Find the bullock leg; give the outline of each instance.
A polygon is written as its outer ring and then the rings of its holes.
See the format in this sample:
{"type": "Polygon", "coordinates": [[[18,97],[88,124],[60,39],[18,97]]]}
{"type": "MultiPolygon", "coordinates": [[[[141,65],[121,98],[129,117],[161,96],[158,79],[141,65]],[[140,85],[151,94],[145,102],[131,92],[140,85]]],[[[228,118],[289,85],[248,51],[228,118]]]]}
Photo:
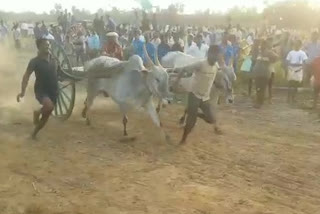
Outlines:
{"type": "Polygon", "coordinates": [[[128,120],[127,115],[124,115],[123,118],[124,134],[124,136],[128,136],[127,129],[127,124],[128,120]]]}
{"type": "Polygon", "coordinates": [[[87,97],[84,102],[84,108],[83,108],[82,112],[81,116],[82,114],[82,118],[86,118],[87,112],[87,108],[86,104],[87,102],[87,97]]]}
{"type": "Polygon", "coordinates": [[[158,105],[156,109],[156,111],[159,115],[161,109],[162,101],[162,99],[159,99],[158,105]]]}
{"type": "Polygon", "coordinates": [[[185,109],[183,116],[180,118],[179,123],[181,126],[184,125],[186,119],[187,113],[187,109],[185,109]]]}
{"type": "Polygon", "coordinates": [[[91,124],[91,119],[90,121],[91,117],[91,107],[95,98],[97,95],[97,93],[89,93],[88,92],[87,97],[85,101],[85,106],[83,110],[82,115],[85,116],[86,120],[86,123],[89,127],[91,124]]]}
{"type": "Polygon", "coordinates": [[[147,103],[146,108],[146,109],[152,120],[155,125],[159,128],[160,128],[161,135],[165,141],[167,141],[168,142],[170,138],[165,132],[162,128],[162,127],[159,117],[153,104],[152,100],[151,100],[147,103]]]}

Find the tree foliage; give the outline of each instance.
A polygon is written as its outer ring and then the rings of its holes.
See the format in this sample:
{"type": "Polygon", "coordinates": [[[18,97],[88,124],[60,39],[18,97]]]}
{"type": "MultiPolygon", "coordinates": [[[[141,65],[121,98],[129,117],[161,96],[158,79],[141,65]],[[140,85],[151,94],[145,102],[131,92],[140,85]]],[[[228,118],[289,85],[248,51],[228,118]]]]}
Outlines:
{"type": "MultiPolygon", "coordinates": [[[[180,3],[170,4],[167,9],[161,9],[157,8],[157,16],[159,24],[173,24],[196,25],[206,25],[208,26],[226,24],[230,22],[233,24],[239,24],[249,26],[259,26],[263,20],[267,20],[269,24],[276,24],[282,27],[306,29],[318,26],[320,19],[320,12],[319,8],[315,8],[310,5],[307,0],[290,0],[282,1],[271,4],[267,0],[264,2],[265,6],[263,13],[258,13],[256,8],[235,7],[223,14],[211,11],[207,9],[203,11],[198,11],[194,14],[190,15],[184,14],[184,4],[180,3]]],[[[42,20],[50,22],[56,21],[57,17],[62,10],[63,12],[63,6],[60,4],[55,4],[53,9],[48,13],[38,14],[31,12],[18,13],[8,12],[0,12],[0,18],[9,21],[40,21],[42,20]]],[[[115,19],[117,23],[132,23],[133,11],[122,11],[114,7],[110,10],[106,11],[101,8],[96,11],[100,15],[110,14],[115,19]]],[[[71,11],[78,20],[84,20],[93,19],[95,15],[84,9],[80,9],[73,5],[71,11]]],[[[150,9],[150,1],[146,0],[135,0],[147,5],[150,9]]]]}

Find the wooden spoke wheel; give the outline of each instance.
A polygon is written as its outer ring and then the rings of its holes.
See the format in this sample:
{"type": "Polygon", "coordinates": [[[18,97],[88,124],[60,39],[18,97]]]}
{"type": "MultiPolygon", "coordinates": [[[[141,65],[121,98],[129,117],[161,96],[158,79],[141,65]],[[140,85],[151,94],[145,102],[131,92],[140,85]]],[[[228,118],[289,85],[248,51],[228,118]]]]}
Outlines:
{"type": "Polygon", "coordinates": [[[76,78],[72,76],[72,68],[69,60],[62,46],[61,46],[54,41],[51,41],[51,52],[52,56],[56,59],[61,69],[58,72],[58,81],[59,79],[58,85],[59,85],[57,101],[52,115],[61,120],[67,120],[71,115],[74,107],[75,99],[75,92],[76,94],[75,84],[76,78]]]}
{"type": "Polygon", "coordinates": [[[69,79],[59,80],[59,88],[58,95],[54,111],[53,110],[53,115],[57,118],[61,120],[67,120],[71,115],[74,107],[75,99],[75,95],[76,91],[75,86],[75,82],[69,79]]]}

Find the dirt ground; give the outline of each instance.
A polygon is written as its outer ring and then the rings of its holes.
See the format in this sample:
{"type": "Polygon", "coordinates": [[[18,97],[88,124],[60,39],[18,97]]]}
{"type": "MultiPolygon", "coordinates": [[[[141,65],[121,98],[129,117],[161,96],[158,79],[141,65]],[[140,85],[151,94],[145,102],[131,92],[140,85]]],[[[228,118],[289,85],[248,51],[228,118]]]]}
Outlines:
{"type": "MultiPolygon", "coordinates": [[[[32,127],[31,115],[33,103],[32,80],[29,85],[29,90],[24,102],[19,104],[15,102],[15,97],[19,90],[21,78],[28,59],[23,53],[11,53],[3,49],[0,53],[0,214],[165,214],[301,214],[320,214],[320,125],[315,114],[286,105],[284,96],[276,95],[273,105],[268,105],[259,110],[253,109],[251,100],[245,96],[237,95],[234,107],[220,106],[219,117],[225,135],[216,136],[210,127],[202,121],[198,122],[186,146],[178,148],[171,144],[166,144],[160,140],[160,136],[150,120],[143,112],[136,112],[129,115],[129,135],[137,137],[135,141],[123,141],[121,117],[115,105],[103,97],[98,100],[93,111],[93,127],[87,127],[80,115],[84,94],[77,92],[77,103],[72,116],[66,123],[52,119],[46,128],[40,134],[38,141],[31,141],[29,137],[32,127]]],[[[170,134],[173,144],[178,143],[182,132],[177,123],[184,107],[177,105],[172,105],[162,110],[161,117],[166,131],[170,134]]]]}

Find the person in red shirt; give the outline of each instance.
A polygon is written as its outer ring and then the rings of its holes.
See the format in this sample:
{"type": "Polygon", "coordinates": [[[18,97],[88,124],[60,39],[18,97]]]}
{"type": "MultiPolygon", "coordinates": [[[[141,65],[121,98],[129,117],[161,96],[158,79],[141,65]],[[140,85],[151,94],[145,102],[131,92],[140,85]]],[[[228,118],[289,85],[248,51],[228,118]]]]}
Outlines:
{"type": "Polygon", "coordinates": [[[317,57],[313,60],[312,65],[312,71],[313,79],[314,97],[314,109],[318,108],[317,107],[318,100],[320,91],[320,57],[317,57]]]}
{"type": "Polygon", "coordinates": [[[105,55],[111,57],[116,58],[120,60],[123,60],[123,51],[119,43],[118,42],[118,34],[115,32],[111,32],[107,34],[107,41],[104,46],[103,51],[103,55],[105,55]]]}

